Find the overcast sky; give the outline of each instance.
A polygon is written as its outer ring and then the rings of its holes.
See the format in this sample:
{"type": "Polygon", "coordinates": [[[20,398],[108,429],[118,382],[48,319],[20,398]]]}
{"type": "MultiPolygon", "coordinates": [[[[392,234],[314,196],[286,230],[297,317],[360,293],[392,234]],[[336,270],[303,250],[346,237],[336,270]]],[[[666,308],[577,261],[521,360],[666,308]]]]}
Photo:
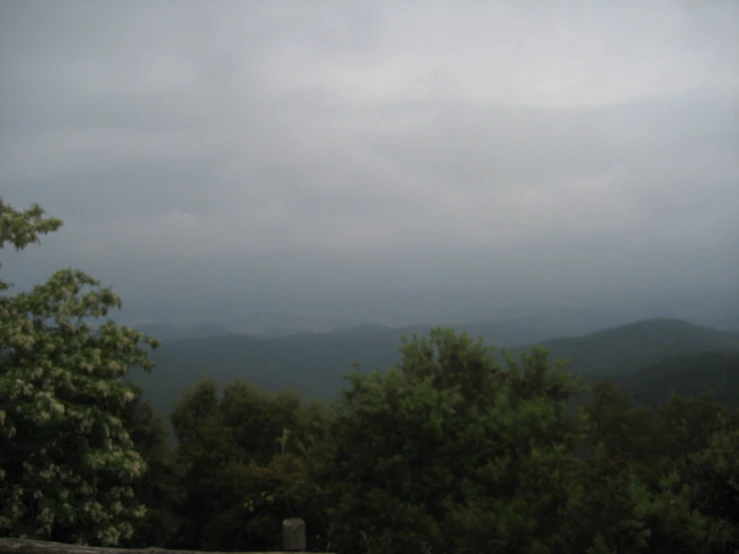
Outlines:
{"type": "Polygon", "coordinates": [[[321,294],[473,290],[525,298],[535,292],[624,289],[689,291],[739,289],[739,1],[435,1],[125,0],[3,0],[0,4],[0,195],[19,208],[36,201],[66,222],[63,231],[2,267],[21,284],[61,266],[81,267],[112,285],[141,310],[159,297],[164,306],[195,295],[213,302],[321,294]]]}

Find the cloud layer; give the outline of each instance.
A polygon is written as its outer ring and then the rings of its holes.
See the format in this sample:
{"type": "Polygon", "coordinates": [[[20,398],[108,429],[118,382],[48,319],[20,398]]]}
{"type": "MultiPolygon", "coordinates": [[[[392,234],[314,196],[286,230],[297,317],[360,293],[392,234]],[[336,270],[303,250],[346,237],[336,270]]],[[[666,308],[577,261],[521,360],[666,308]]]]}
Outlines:
{"type": "Polygon", "coordinates": [[[604,287],[732,288],[739,272],[739,4],[732,2],[424,2],[316,2],[62,1],[54,2],[7,0],[0,9],[0,191],[17,206],[37,201],[68,223],[60,237],[13,269],[22,281],[29,271],[62,261],[93,269],[134,297],[177,289],[179,297],[207,289],[261,298],[277,291],[400,290],[472,287],[482,291],[492,280],[523,295],[533,287],[558,290],[552,283],[598,283],[604,287]]]}

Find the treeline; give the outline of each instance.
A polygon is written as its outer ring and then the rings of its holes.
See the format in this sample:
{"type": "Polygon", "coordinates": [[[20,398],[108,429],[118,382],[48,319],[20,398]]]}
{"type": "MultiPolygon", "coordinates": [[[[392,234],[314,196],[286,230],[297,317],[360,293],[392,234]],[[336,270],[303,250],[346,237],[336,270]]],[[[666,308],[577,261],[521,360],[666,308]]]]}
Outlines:
{"type": "Polygon", "coordinates": [[[449,330],[436,329],[427,337],[417,337],[403,345],[401,365],[384,373],[353,373],[338,402],[304,404],[292,393],[270,394],[238,381],[220,390],[207,380],[183,394],[171,418],[178,446],[167,448],[165,426],[140,396],[136,411],[130,413],[133,431],[152,468],[138,487],[150,510],[131,545],[214,550],[256,550],[278,547],[281,520],[292,515],[306,519],[311,547],[321,551],[402,553],[443,552],[570,553],[735,552],[739,545],[739,411],[707,396],[694,398],[674,396],[656,409],[632,405],[628,397],[607,381],[592,387],[587,401],[575,409],[570,402],[582,390],[573,377],[551,363],[545,351],[536,349],[502,366],[483,344],[449,330]]]}
{"type": "MultiPolygon", "coordinates": [[[[33,291],[0,297],[0,535],[96,545],[153,546],[207,550],[268,550],[278,546],[281,520],[292,515],[305,519],[311,550],[383,554],[504,552],[508,554],[735,553],[739,547],[739,416],[737,408],[708,397],[671,397],[657,408],[636,406],[613,383],[596,383],[586,395],[576,379],[539,347],[503,360],[481,342],[445,328],[402,342],[400,364],[383,372],[352,372],[339,398],[331,403],[305,403],[293,392],[268,393],[245,382],[234,382],[221,389],[207,380],[182,394],[166,423],[127,379],[129,366],[151,367],[146,347],[156,348],[158,342],[110,321],[93,330],[87,322],[121,305],[118,297],[81,272],[63,269],[33,291]],[[168,423],[177,441],[172,445],[168,423]]],[[[23,248],[62,223],[45,218],[39,207],[19,212],[0,202],[0,244],[23,248]]]]}

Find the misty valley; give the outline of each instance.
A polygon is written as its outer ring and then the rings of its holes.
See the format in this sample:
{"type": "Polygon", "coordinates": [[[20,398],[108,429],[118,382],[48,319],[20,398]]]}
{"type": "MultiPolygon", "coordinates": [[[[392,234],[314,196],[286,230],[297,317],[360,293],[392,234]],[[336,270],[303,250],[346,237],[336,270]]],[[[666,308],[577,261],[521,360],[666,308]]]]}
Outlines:
{"type": "MultiPolygon", "coordinates": [[[[387,369],[401,362],[400,348],[402,338],[428,334],[432,327],[420,325],[401,328],[393,328],[375,325],[362,326],[321,333],[303,333],[278,337],[240,335],[223,330],[221,335],[210,336],[211,329],[157,326],[162,334],[176,337],[165,341],[151,356],[158,369],[148,374],[133,368],[129,377],[144,389],[159,414],[170,414],[183,389],[196,385],[199,380],[206,379],[222,384],[242,379],[266,391],[293,390],[305,400],[329,401],[338,397],[340,389],[346,385],[345,376],[357,363],[362,374],[387,369]],[[183,339],[184,334],[194,335],[183,339]]],[[[693,360],[696,366],[702,365],[696,360],[703,355],[723,354],[739,351],[739,332],[718,330],[672,318],[658,318],[602,329],[577,337],[529,339],[529,344],[500,344],[495,336],[506,336],[515,340],[536,333],[526,333],[519,329],[507,329],[504,322],[479,322],[455,327],[455,331],[468,333],[473,338],[482,337],[487,345],[495,348],[494,357],[503,362],[503,349],[516,357],[536,346],[546,347],[554,360],[568,359],[568,370],[590,382],[609,379],[618,383],[632,394],[641,394],[632,383],[636,376],[657,373],[661,364],[693,360]]],[[[697,383],[685,386],[663,375],[665,396],[673,390],[682,394],[699,394],[710,390],[719,395],[730,394],[721,381],[697,383]]],[[[140,326],[140,330],[148,332],[149,326],[140,326]]]]}

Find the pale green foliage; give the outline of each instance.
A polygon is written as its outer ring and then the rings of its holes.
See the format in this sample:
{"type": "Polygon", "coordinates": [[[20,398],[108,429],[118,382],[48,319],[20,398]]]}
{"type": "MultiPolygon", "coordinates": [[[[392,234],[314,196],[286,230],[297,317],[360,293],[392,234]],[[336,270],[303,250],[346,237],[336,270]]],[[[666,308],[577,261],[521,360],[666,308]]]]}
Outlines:
{"type": "Polygon", "coordinates": [[[4,202],[0,196],[0,236],[2,240],[0,248],[4,248],[6,242],[11,243],[18,251],[32,243],[39,243],[39,235],[55,231],[62,226],[62,221],[58,219],[45,217],[42,208],[37,204],[33,204],[29,209],[22,211],[15,210],[4,202]]]}
{"type": "MultiPolygon", "coordinates": [[[[94,330],[86,321],[106,316],[110,309],[120,307],[121,301],[109,288],[101,288],[99,282],[79,271],[65,269],[57,272],[45,283],[29,291],[0,296],[0,499],[0,534],[96,544],[114,545],[132,534],[132,522],[146,513],[133,497],[131,485],[146,470],[145,466],[120,418],[124,407],[135,398],[133,392],[122,379],[133,364],[150,371],[153,366],[140,342],[156,348],[157,342],[132,329],[107,321],[94,330]]],[[[9,243],[19,250],[62,225],[59,220],[46,218],[38,205],[20,213],[0,200],[0,247],[9,243]]],[[[0,280],[0,290],[8,290],[10,285],[0,280]]]]}

